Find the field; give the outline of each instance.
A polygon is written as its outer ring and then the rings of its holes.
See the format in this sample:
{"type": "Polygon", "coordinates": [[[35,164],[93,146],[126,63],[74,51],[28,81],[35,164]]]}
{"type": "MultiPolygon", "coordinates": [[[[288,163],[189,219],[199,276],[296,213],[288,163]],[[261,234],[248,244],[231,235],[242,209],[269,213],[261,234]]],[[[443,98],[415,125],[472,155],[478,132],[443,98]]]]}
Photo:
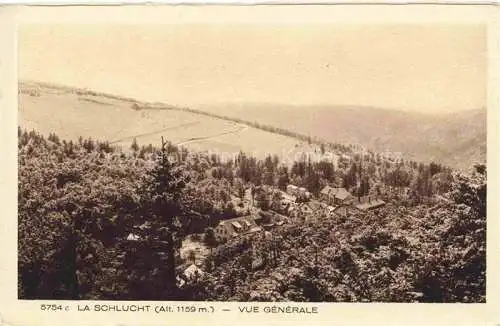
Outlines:
{"type": "Polygon", "coordinates": [[[193,150],[216,152],[223,156],[231,156],[241,151],[252,154],[258,158],[264,158],[269,152],[283,157],[283,153],[296,153],[306,149],[306,144],[299,144],[298,140],[257,129],[245,125],[193,113],[176,110],[158,109],[134,110],[132,100],[116,98],[98,94],[92,95],[67,88],[46,86],[30,83],[25,83],[20,86],[19,105],[19,125],[24,128],[37,130],[46,136],[53,131],[63,138],[76,141],[79,137],[103,140],[128,148],[135,137],[139,145],[159,144],[161,135],[176,145],[181,145],[193,150]]]}

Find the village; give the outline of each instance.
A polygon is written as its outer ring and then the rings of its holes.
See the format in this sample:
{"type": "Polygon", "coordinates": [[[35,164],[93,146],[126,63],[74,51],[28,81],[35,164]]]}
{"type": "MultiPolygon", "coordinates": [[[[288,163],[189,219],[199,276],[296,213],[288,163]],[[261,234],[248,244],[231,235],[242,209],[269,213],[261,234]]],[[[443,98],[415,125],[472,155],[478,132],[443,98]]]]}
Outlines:
{"type": "MultiPolygon", "coordinates": [[[[351,210],[357,210],[366,211],[376,209],[385,205],[385,202],[375,196],[354,196],[344,188],[325,186],[321,191],[319,198],[316,199],[312,198],[312,194],[302,187],[298,187],[294,185],[288,185],[285,191],[279,191],[279,200],[277,205],[272,205],[266,210],[253,206],[251,215],[243,216],[221,221],[214,230],[218,241],[223,242],[233,238],[259,232],[272,230],[274,228],[298,219],[302,219],[306,221],[317,216],[328,216],[333,217],[347,214],[351,210]]],[[[269,192],[274,190],[269,187],[261,186],[260,190],[269,192]]]]}
{"type": "MultiPolygon", "coordinates": [[[[316,199],[306,188],[288,184],[285,191],[263,185],[246,191],[244,198],[240,201],[240,206],[245,206],[248,214],[219,221],[217,225],[209,230],[216,244],[222,244],[231,240],[261,238],[269,240],[274,239],[273,230],[287,224],[305,222],[313,222],[320,218],[331,218],[346,217],[356,212],[364,212],[373,211],[386,205],[385,201],[372,194],[364,196],[356,196],[349,192],[346,188],[340,187],[325,186],[316,199]],[[271,197],[269,207],[259,207],[259,203],[253,198],[260,194],[271,197]]],[[[208,247],[206,243],[207,232],[202,236],[198,234],[188,236],[184,239],[177,259],[182,262],[176,269],[177,273],[178,286],[182,287],[186,282],[204,274],[204,262],[207,256],[211,254],[213,249],[208,247]]],[[[137,232],[128,234],[127,240],[132,242],[141,240],[137,232]]],[[[135,229],[139,231],[144,231],[148,229],[148,225],[143,224],[135,229]]],[[[259,261],[261,257],[254,257],[254,261],[259,261]]],[[[253,265],[259,265],[261,261],[253,265]]]]}

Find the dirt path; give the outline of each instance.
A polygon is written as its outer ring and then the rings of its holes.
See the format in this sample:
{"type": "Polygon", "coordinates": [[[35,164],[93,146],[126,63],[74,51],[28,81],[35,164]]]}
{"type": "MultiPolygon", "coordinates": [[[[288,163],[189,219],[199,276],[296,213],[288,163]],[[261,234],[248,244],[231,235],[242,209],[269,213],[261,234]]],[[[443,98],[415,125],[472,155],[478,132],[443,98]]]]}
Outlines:
{"type": "Polygon", "coordinates": [[[232,130],[219,133],[214,135],[202,137],[194,137],[182,142],[176,144],[176,146],[183,145],[194,142],[211,139],[225,135],[238,133],[246,130],[250,127],[246,126],[241,126],[236,130],[232,130]]]}
{"type": "MultiPolygon", "coordinates": [[[[169,127],[154,131],[146,133],[138,134],[124,137],[111,141],[110,144],[114,144],[126,141],[132,141],[134,138],[138,140],[142,137],[150,136],[161,133],[166,131],[171,130],[192,126],[200,123],[200,121],[194,121],[196,122],[191,122],[169,127]]],[[[200,141],[211,139],[225,135],[229,134],[233,134],[245,131],[245,130],[249,129],[249,126],[243,125],[239,125],[238,129],[221,132],[213,135],[201,137],[196,137],[190,138],[184,141],[175,144],[176,146],[183,145],[195,142],[200,141]]],[[[237,123],[233,125],[238,126],[237,123]]]]}
{"type": "Polygon", "coordinates": [[[138,134],[131,136],[124,137],[110,142],[110,144],[113,144],[129,140],[133,140],[134,138],[138,139],[141,137],[150,136],[164,132],[168,130],[172,130],[176,129],[190,126],[195,125],[200,123],[200,121],[194,121],[196,122],[191,122],[178,125],[165,128],[155,131],[147,133],[138,134]]]}

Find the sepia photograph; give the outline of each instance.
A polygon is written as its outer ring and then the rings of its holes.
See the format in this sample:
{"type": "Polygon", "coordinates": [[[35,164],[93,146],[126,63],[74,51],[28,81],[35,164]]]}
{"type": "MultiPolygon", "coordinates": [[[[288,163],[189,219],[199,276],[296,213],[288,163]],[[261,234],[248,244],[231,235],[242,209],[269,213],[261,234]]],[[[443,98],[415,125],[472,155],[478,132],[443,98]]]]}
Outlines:
{"type": "Polygon", "coordinates": [[[265,23],[252,21],[106,24],[20,24],[17,37],[18,109],[17,295],[19,300],[99,300],[259,302],[302,302],[486,303],[486,247],[488,36],[485,24],[420,23],[346,24],[330,21],[295,23],[279,20],[265,23]]]}

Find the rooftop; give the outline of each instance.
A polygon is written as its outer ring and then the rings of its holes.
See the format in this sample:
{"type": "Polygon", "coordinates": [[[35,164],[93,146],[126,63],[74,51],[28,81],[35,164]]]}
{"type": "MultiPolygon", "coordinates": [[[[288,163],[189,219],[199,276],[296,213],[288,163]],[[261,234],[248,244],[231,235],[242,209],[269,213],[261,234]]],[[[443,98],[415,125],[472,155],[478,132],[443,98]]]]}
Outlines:
{"type": "Polygon", "coordinates": [[[312,211],[316,211],[322,208],[322,204],[320,202],[314,201],[308,201],[310,202],[303,203],[299,206],[302,207],[309,207],[312,211]]]}
{"type": "Polygon", "coordinates": [[[253,220],[255,219],[254,216],[250,215],[246,215],[244,216],[236,217],[231,219],[227,219],[219,221],[218,225],[225,224],[236,222],[241,222],[245,220],[249,220],[249,219],[253,220]]]}
{"type": "Polygon", "coordinates": [[[194,264],[192,264],[184,270],[184,274],[187,278],[191,278],[195,276],[196,276],[196,274],[200,275],[200,276],[204,274],[204,272],[198,267],[194,264]]]}
{"type": "Polygon", "coordinates": [[[128,237],[127,235],[127,240],[130,241],[136,241],[140,240],[140,236],[132,233],[129,233],[128,237]]]}
{"type": "Polygon", "coordinates": [[[321,194],[332,196],[333,196],[341,200],[343,200],[351,196],[351,195],[345,188],[335,187],[326,186],[321,190],[321,194]]]}
{"type": "Polygon", "coordinates": [[[366,210],[378,208],[386,204],[385,203],[383,200],[377,199],[372,199],[372,200],[362,203],[355,205],[355,207],[361,210],[366,210]]]}
{"type": "Polygon", "coordinates": [[[239,217],[225,220],[220,220],[218,226],[224,227],[231,236],[235,237],[239,234],[251,232],[255,232],[255,228],[257,227],[255,220],[261,218],[257,216],[247,215],[239,217]]]}

